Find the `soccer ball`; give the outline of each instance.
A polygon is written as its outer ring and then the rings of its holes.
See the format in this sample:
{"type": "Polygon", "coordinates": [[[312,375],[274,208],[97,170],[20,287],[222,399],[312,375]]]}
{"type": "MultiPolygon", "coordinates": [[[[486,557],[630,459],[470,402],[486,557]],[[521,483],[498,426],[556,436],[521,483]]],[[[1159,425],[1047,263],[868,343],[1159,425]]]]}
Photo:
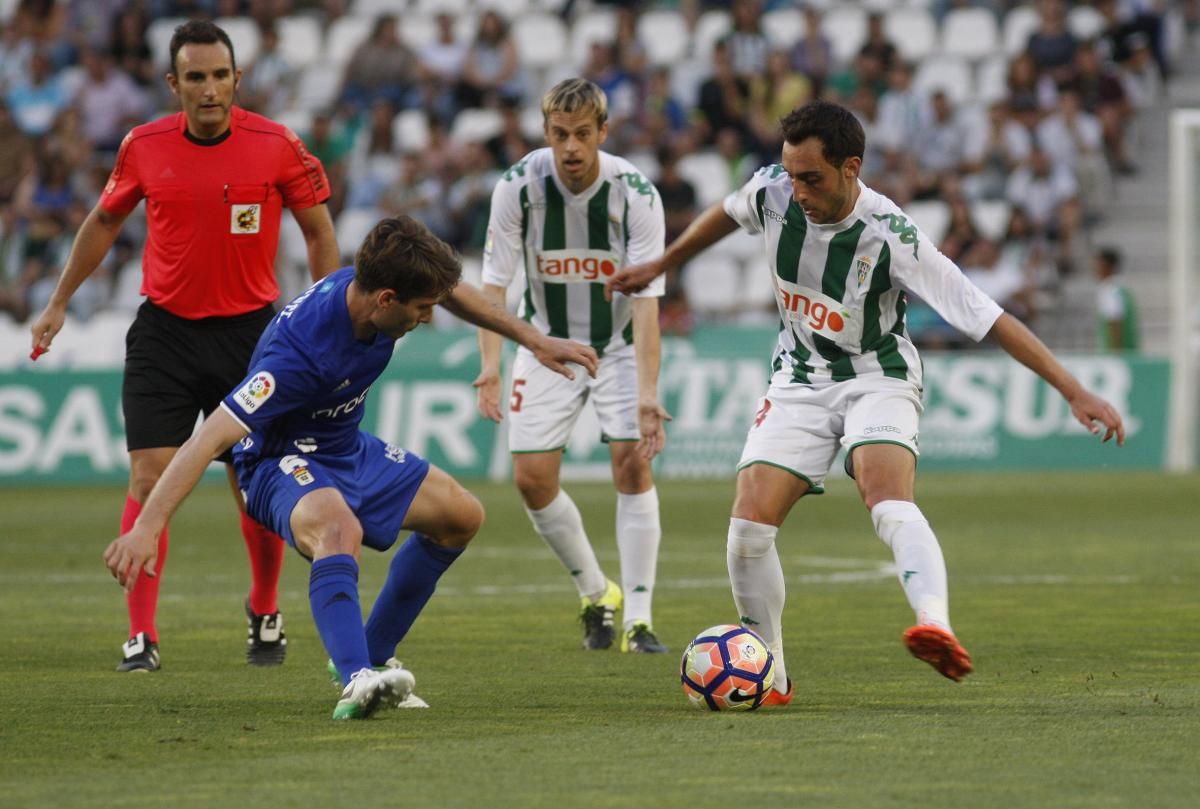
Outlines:
{"type": "Polygon", "coordinates": [[[684,691],[693,705],[712,710],[752,710],[759,706],[772,687],[775,669],[773,656],[763,639],[747,628],[737,625],[717,625],[703,631],[687,647],[681,659],[681,679],[684,691]]]}

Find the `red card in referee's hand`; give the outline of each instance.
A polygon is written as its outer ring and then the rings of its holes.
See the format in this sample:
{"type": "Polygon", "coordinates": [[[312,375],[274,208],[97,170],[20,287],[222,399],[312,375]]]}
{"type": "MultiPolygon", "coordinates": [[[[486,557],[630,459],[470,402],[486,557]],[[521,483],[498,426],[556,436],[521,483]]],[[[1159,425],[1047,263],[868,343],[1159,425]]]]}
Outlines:
{"type": "Polygon", "coordinates": [[[48,349],[39,344],[34,346],[33,350],[31,351],[30,358],[32,361],[36,361],[40,356],[48,351],[48,349]]]}

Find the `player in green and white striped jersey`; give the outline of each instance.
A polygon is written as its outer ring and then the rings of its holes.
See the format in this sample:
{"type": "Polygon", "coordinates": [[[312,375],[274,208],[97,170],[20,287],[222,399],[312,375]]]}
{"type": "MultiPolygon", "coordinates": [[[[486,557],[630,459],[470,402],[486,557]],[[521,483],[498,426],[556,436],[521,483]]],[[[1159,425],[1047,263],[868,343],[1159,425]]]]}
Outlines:
{"type": "Polygon", "coordinates": [[[840,447],[848,449],[847,464],[880,537],[894,553],[899,578],[917,621],[902,637],[912,653],[955,681],[972,671],[971,659],[950,628],[945,567],[938,541],[914,500],[918,422],[921,409],[921,363],[904,323],[906,293],[916,293],[950,323],[977,341],[988,336],[1057,389],[1067,400],[1075,417],[1093,432],[1124,442],[1122,419],[1108,403],[1083,388],[1032,333],[963,277],[895,204],[858,181],[866,137],[850,111],[829,102],[811,102],[782,120],[782,164],[761,169],[746,185],[703,213],[656,261],[625,269],[607,283],[613,291],[632,293],[740,227],[762,236],[781,321],[770,386],[750,429],[738,470],[737,492],[727,537],[727,560],[734,597],[742,622],[762,634],[776,656],[776,688],[763,705],[787,705],[793,689],[784,664],[781,623],[785,595],[784,578],[775,545],[778,528],[801,496],[821,493],[824,478],[840,447]]]}
{"type": "MultiPolygon", "coordinates": [[[[661,280],[636,293],[607,299],[603,282],[627,263],[645,262],[661,256],[665,237],[664,214],[656,189],[627,160],[599,151],[607,135],[607,100],[601,88],[583,79],[567,79],[548,91],[542,105],[548,148],[536,150],[508,170],[494,189],[483,267],[483,291],[495,304],[504,305],[506,289],[520,271],[527,283],[521,313],[542,333],[591,345],[601,357],[596,377],[568,380],[546,372],[523,347],[517,351],[509,407],[509,446],[513,456],[514,478],[534,527],[571,573],[581,599],[585,649],[609,648],[615,636],[614,614],[624,601],[622,652],[665,652],[652,630],[651,603],[661,531],[650,462],[665,443],[664,421],[670,418],[657,400],[659,362],[658,299],[664,288],[661,280]],[[588,539],[578,509],[558,482],[563,449],[583,407],[591,399],[610,450],[617,495],[617,537],[623,589],[605,576],[588,539]]],[[[482,371],[478,380],[480,413],[498,422],[501,418],[500,336],[480,331],[482,371]]]]}

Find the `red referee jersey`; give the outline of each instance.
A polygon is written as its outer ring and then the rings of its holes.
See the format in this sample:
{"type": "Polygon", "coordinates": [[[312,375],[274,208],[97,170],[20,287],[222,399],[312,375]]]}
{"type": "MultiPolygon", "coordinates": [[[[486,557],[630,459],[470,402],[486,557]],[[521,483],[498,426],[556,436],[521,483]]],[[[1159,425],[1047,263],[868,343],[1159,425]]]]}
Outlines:
{"type": "Polygon", "coordinates": [[[148,234],[144,251],[142,293],[157,305],[185,319],[237,315],[263,307],[279,297],[274,268],[282,207],[305,209],[327,201],[330,187],[321,163],[287,127],[234,106],[229,136],[211,145],[202,145],[186,137],[186,118],[182,112],[133,129],[122,142],[114,168],[99,203],[108,212],[119,215],[131,212],[142,198],[146,199],[148,234]]]}

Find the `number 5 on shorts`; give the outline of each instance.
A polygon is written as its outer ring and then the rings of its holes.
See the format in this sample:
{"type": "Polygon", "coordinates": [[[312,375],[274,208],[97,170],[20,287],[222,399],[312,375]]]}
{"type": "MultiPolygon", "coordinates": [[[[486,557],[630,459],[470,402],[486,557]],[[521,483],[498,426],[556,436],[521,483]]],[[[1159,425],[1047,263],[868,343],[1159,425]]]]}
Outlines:
{"type": "Polygon", "coordinates": [[[520,412],[523,400],[523,394],[518,389],[526,383],[526,379],[514,379],[510,403],[510,412],[520,412]]]}

